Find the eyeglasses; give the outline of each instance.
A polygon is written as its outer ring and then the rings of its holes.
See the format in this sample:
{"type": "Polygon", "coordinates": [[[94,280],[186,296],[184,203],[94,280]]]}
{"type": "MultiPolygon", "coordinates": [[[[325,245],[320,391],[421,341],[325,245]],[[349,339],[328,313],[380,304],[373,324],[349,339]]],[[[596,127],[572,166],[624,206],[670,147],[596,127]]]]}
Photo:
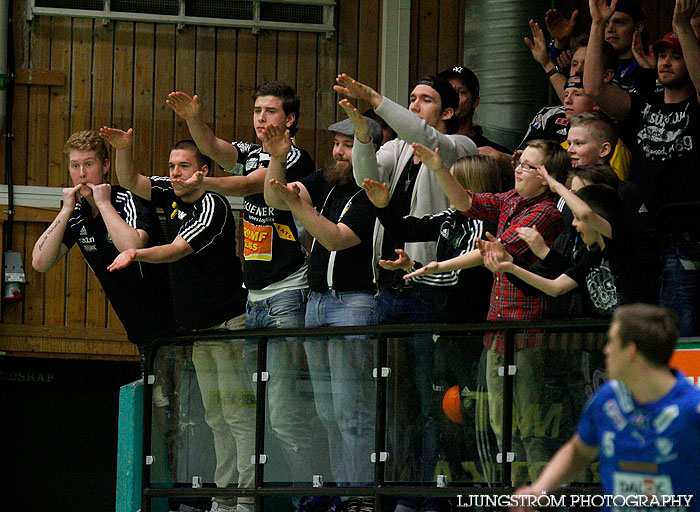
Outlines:
{"type": "Polygon", "coordinates": [[[537,171],[537,168],[525,163],[518,161],[516,166],[515,169],[517,172],[518,168],[521,172],[525,172],[532,173],[537,171]]]}

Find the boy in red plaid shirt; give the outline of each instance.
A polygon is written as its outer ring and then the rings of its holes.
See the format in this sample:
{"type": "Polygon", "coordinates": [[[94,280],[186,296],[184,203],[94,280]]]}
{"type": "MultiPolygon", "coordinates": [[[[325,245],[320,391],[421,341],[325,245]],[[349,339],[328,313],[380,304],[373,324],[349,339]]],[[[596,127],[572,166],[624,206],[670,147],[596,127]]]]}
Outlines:
{"type": "MultiPolygon", "coordinates": [[[[517,227],[537,226],[544,239],[551,242],[563,228],[562,216],[556,207],[556,197],[549,189],[547,182],[536,171],[541,164],[560,182],[565,182],[570,166],[570,156],[554,141],[534,140],[528,143],[515,170],[515,187],[511,191],[495,194],[466,192],[453,178],[436,152],[414,143],[415,152],[427,167],[435,172],[437,179],[453,206],[469,217],[498,223],[497,237],[507,252],[527,265],[534,263],[536,258],[527,245],[518,235],[517,227]]],[[[515,361],[518,371],[514,386],[515,416],[517,431],[513,435],[513,446],[517,461],[526,461],[530,479],[536,478],[553,451],[542,420],[551,412],[543,407],[546,400],[544,389],[545,361],[541,337],[533,330],[516,334],[515,361]]],[[[495,274],[488,316],[488,321],[511,321],[538,320],[545,317],[549,298],[542,295],[526,295],[507,280],[504,274],[495,274]]],[[[504,365],[504,332],[498,331],[486,334],[484,341],[487,351],[487,383],[489,394],[489,409],[491,426],[500,443],[502,439],[502,406],[503,378],[498,376],[498,368],[504,365]]],[[[413,273],[406,275],[406,280],[421,274],[439,273],[483,264],[483,258],[478,249],[449,260],[431,263],[413,273]]],[[[557,424],[551,424],[550,437],[557,437],[557,424]]],[[[514,475],[514,480],[528,477],[514,475]]]]}

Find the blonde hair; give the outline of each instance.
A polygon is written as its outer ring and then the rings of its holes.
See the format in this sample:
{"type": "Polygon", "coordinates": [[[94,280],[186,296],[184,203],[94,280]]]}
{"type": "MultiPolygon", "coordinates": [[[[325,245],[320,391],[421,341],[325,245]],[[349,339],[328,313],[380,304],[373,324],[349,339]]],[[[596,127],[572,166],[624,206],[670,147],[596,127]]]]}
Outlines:
{"type": "Polygon", "coordinates": [[[493,193],[501,191],[502,175],[503,170],[501,164],[493,158],[482,155],[468,155],[462,157],[455,161],[451,169],[454,177],[460,185],[469,190],[479,193],[488,192],[493,193]]]}
{"type": "Polygon", "coordinates": [[[84,130],[72,134],[64,145],[63,152],[68,155],[72,150],[85,151],[95,151],[96,157],[103,162],[109,158],[107,147],[103,139],[99,136],[97,132],[90,130],[84,130]]]}

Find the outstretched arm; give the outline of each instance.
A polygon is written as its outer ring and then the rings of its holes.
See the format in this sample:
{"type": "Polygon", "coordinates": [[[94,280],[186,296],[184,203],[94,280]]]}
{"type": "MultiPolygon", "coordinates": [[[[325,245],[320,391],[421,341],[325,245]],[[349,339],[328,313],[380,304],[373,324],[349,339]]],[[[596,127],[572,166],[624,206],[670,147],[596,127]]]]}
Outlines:
{"type": "Polygon", "coordinates": [[[276,196],[285,202],[287,207],[315,239],[330,251],[338,251],[352,247],[360,243],[360,239],[346,224],[332,222],[311,206],[310,202],[305,201],[300,195],[302,188],[308,194],[302,184],[297,182],[287,185],[275,180],[270,180],[269,186],[276,196]]]}
{"type": "Polygon", "coordinates": [[[470,195],[456,180],[444,164],[438,150],[434,151],[418,143],[413,143],[414,154],[419,158],[424,165],[433,171],[441,188],[454,208],[460,211],[466,211],[471,208],[472,200],[470,195]]]}
{"type": "Polygon", "coordinates": [[[32,252],[32,267],[37,271],[42,273],[47,271],[51,268],[67,253],[68,249],[62,242],[68,223],[76,204],[76,193],[82,187],[82,183],[72,187],[63,189],[63,202],[62,207],[55,219],[51,224],[37,240],[32,252]]]}
{"type": "MultiPolygon", "coordinates": [[[[532,39],[525,37],[524,41],[530,50],[535,61],[541,65],[545,73],[549,74],[549,80],[561,102],[564,102],[564,92],[563,88],[567,78],[561,73],[554,72],[556,67],[550,56],[544,36],[543,32],[538,23],[531,19],[529,23],[532,35],[532,39]]],[[[552,11],[556,11],[561,17],[561,13],[555,10],[551,10],[547,12],[548,17],[552,11]]],[[[569,44],[567,38],[566,44],[569,44]]]]}
{"type": "Polygon", "coordinates": [[[133,129],[129,128],[126,132],[118,129],[105,126],[100,129],[100,136],[112,146],[116,149],[115,166],[117,177],[120,185],[143,199],[150,200],[151,196],[151,183],[149,179],[136,171],[135,163],[132,155],[133,133],[133,129]]]}
{"type": "Polygon", "coordinates": [[[214,160],[225,169],[233,169],[238,159],[238,151],[235,146],[217,137],[205,122],[201,114],[202,105],[197,95],[191,97],[185,93],[180,91],[170,93],[166,102],[178,116],[185,120],[191,135],[201,152],[214,160]]]}
{"type": "Polygon", "coordinates": [[[195,252],[186,240],[185,241],[179,234],[172,243],[148,248],[128,249],[122,252],[117,256],[112,264],[107,267],[110,272],[123,269],[134,261],[141,261],[149,263],[168,263],[177,261],[195,252]]]}
{"type": "Polygon", "coordinates": [[[605,69],[603,58],[603,46],[605,34],[605,24],[615,11],[617,0],[612,0],[608,7],[607,0],[589,0],[589,4],[592,20],[591,28],[584,67],[584,89],[586,94],[590,96],[601,109],[616,119],[622,119],[626,117],[631,107],[631,101],[628,93],[617,87],[605,83],[604,79],[605,69]]]}
{"type": "Polygon", "coordinates": [[[405,275],[403,279],[409,279],[418,276],[439,273],[443,273],[455,270],[475,267],[483,264],[483,258],[478,248],[453,258],[439,262],[432,261],[425,266],[411,273],[405,275]]]}

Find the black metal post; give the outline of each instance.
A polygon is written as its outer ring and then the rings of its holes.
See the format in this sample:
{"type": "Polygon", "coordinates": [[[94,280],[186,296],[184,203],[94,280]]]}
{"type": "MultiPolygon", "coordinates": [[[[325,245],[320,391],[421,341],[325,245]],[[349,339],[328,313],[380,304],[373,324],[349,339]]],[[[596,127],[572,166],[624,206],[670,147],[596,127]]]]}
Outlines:
{"type": "Polygon", "coordinates": [[[507,456],[512,450],[513,402],[513,397],[514,377],[510,374],[509,369],[514,363],[514,330],[506,328],[504,332],[505,342],[504,362],[503,403],[502,434],[502,486],[511,486],[511,463],[507,456]]]}

